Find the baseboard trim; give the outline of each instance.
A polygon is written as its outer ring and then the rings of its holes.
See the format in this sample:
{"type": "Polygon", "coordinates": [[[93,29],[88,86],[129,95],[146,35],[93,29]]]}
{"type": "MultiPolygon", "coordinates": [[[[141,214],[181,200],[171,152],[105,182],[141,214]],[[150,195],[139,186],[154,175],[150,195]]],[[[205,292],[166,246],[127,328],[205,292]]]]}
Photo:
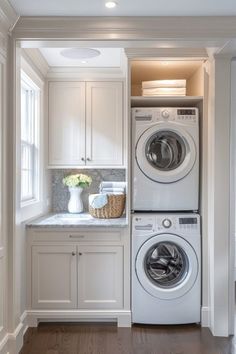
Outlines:
{"type": "Polygon", "coordinates": [[[0,354],[18,354],[20,351],[23,345],[23,337],[28,327],[27,322],[27,314],[25,311],[20,318],[20,322],[13,333],[7,333],[3,340],[1,341],[0,346],[0,354]]]}
{"type": "Polygon", "coordinates": [[[93,321],[100,321],[104,322],[105,320],[110,321],[116,321],[119,328],[120,327],[131,327],[131,311],[123,310],[119,310],[115,311],[111,310],[104,311],[104,310],[70,310],[28,310],[27,313],[27,323],[29,327],[37,327],[39,322],[48,321],[59,321],[63,322],[70,321],[79,321],[83,322],[83,321],[87,322],[88,320],[93,321]]]}
{"type": "Polygon", "coordinates": [[[8,335],[7,333],[1,341],[0,344],[0,354],[9,354],[8,347],[8,335]]]}
{"type": "Polygon", "coordinates": [[[210,327],[210,308],[208,307],[202,307],[201,312],[201,326],[204,327],[210,327]]]}

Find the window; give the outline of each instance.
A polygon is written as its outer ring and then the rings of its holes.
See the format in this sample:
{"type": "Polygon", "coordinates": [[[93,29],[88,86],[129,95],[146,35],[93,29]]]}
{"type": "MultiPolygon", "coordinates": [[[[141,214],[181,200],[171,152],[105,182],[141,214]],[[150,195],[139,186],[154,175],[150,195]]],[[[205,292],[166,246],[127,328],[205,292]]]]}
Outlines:
{"type": "Polygon", "coordinates": [[[38,147],[39,139],[39,113],[40,106],[39,102],[40,94],[40,90],[30,78],[22,71],[21,74],[21,200],[22,204],[39,200],[39,151],[38,147]]]}

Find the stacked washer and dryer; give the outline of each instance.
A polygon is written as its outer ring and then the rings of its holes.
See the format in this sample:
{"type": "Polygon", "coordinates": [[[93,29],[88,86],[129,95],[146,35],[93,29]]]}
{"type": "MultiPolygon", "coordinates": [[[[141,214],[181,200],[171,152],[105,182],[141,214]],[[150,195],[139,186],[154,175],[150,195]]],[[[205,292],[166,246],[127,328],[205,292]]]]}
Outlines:
{"type": "Polygon", "coordinates": [[[199,114],[197,108],[168,108],[132,108],[132,155],[133,159],[132,170],[133,174],[132,205],[133,216],[132,223],[132,314],[134,323],[157,324],[179,324],[200,322],[201,290],[201,247],[200,218],[197,213],[199,202],[199,114]]]}

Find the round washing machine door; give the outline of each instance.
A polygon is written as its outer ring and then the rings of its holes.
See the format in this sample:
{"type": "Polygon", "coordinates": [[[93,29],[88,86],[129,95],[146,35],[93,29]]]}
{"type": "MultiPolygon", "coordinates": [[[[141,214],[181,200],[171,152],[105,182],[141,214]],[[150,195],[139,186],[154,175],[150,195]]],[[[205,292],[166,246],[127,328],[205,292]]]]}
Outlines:
{"type": "Polygon", "coordinates": [[[178,298],[186,294],[193,286],[196,280],[199,270],[198,260],[195,252],[193,248],[186,240],[179,236],[172,234],[162,234],[151,237],[140,248],[136,258],[136,273],[139,281],[143,288],[151,295],[160,299],[170,300],[178,298]]]}
{"type": "Polygon", "coordinates": [[[192,169],[196,160],[196,148],[194,140],[188,132],[181,127],[168,123],[165,124],[161,123],[151,127],[144,132],[139,139],[136,145],[136,160],[140,169],[146,176],[152,180],[163,183],[171,183],[179,180],[185,177],[192,169]]]}

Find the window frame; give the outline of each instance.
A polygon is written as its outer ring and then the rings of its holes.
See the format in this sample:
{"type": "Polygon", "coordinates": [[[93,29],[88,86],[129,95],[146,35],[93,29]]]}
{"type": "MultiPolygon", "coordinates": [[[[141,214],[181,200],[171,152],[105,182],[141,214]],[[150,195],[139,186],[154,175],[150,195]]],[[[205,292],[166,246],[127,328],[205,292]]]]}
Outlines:
{"type": "Polygon", "coordinates": [[[46,202],[43,198],[43,192],[45,188],[44,181],[44,140],[44,106],[45,82],[31,64],[22,55],[21,59],[21,63],[19,73],[19,87],[18,85],[20,91],[19,96],[19,114],[20,116],[18,128],[18,143],[17,145],[20,150],[19,156],[18,160],[20,169],[19,171],[20,175],[20,180],[17,184],[19,188],[18,198],[19,202],[21,217],[21,222],[25,222],[30,219],[38,216],[42,214],[45,208],[46,202]],[[36,123],[37,125],[35,141],[36,148],[35,151],[37,151],[37,160],[36,167],[35,171],[36,177],[33,178],[34,183],[37,183],[36,193],[34,197],[28,200],[22,201],[21,194],[21,125],[21,88],[22,76],[27,84],[37,91],[38,96],[37,109],[37,119],[36,123]]]}
{"type": "MultiPolygon", "coordinates": [[[[31,92],[31,96],[34,95],[30,99],[30,106],[27,107],[27,114],[28,118],[32,114],[33,116],[29,122],[27,123],[31,125],[31,132],[30,141],[24,140],[22,138],[22,110],[21,113],[21,179],[22,177],[22,143],[29,149],[31,157],[32,183],[32,194],[28,197],[22,197],[22,183],[21,186],[21,207],[39,201],[40,195],[39,165],[39,156],[37,156],[36,150],[40,151],[39,150],[39,144],[40,126],[39,122],[40,112],[40,89],[25,72],[22,68],[21,71],[21,96],[22,94],[22,88],[31,92]]],[[[29,104],[29,97],[26,98],[29,104]]]]}

